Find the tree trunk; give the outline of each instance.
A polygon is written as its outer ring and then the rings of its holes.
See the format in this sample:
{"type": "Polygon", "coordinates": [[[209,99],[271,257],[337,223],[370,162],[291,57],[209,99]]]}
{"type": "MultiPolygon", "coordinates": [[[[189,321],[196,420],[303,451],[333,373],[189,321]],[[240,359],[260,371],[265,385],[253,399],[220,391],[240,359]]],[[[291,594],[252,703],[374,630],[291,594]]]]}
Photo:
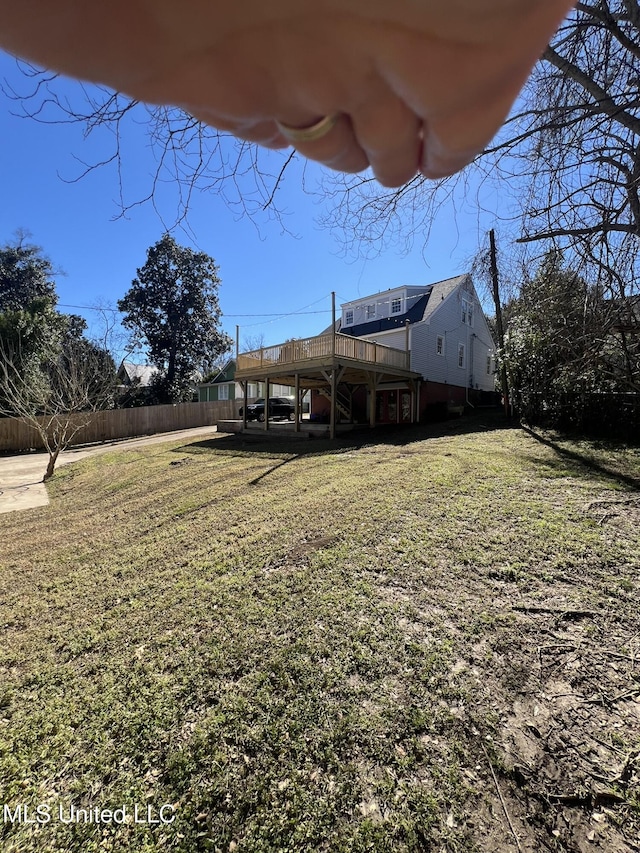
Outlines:
{"type": "Polygon", "coordinates": [[[43,478],[43,482],[47,481],[53,476],[56,463],[61,449],[60,447],[56,447],[54,450],[49,452],[49,459],[46,471],[43,478]]]}
{"type": "Polygon", "coordinates": [[[498,339],[498,343],[500,350],[500,375],[504,409],[506,417],[510,417],[510,405],[508,384],[506,367],[504,355],[505,350],[504,341],[504,332],[502,314],[502,308],[500,299],[495,238],[494,230],[492,228],[489,233],[490,241],[490,260],[494,302],[496,313],[496,328],[498,339]]]}

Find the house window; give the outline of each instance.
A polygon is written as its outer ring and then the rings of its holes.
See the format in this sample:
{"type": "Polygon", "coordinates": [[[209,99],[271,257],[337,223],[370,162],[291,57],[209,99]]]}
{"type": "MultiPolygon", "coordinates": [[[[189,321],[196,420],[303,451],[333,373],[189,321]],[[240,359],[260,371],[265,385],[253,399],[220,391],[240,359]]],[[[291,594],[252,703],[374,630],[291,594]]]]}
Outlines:
{"type": "Polygon", "coordinates": [[[391,314],[397,314],[402,313],[402,298],[393,298],[391,301],[391,314]]]}
{"type": "Polygon", "coordinates": [[[436,351],[437,355],[442,356],[444,355],[444,336],[437,336],[436,341],[436,351]]]}
{"type": "Polygon", "coordinates": [[[369,320],[375,318],[376,314],[376,308],[375,304],[367,304],[365,310],[366,315],[366,319],[369,320]]]}
{"type": "Polygon", "coordinates": [[[458,368],[465,368],[465,345],[459,342],[458,351],[458,368]]]}
{"type": "Polygon", "coordinates": [[[229,388],[228,384],[220,384],[218,387],[218,400],[229,400],[229,388]]]}
{"type": "Polygon", "coordinates": [[[462,301],[462,323],[471,326],[473,325],[473,307],[472,303],[469,299],[463,298],[462,301]]]}
{"type": "Polygon", "coordinates": [[[490,354],[487,355],[486,367],[486,371],[487,375],[490,375],[492,371],[491,369],[492,365],[492,359],[490,354]]]}
{"type": "Polygon", "coordinates": [[[345,311],[345,325],[353,325],[354,313],[352,309],[350,309],[345,311]]]}

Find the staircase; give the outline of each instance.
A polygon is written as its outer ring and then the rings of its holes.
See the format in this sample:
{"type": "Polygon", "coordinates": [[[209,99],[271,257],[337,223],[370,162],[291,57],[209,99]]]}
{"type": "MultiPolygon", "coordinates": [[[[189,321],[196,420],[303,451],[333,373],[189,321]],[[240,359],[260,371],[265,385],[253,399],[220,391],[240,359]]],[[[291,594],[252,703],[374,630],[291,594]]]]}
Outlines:
{"type": "MultiPolygon", "coordinates": [[[[336,396],[336,411],[339,412],[346,421],[351,422],[352,418],[352,406],[351,395],[338,390],[336,396]]],[[[329,390],[321,387],[318,392],[330,401],[331,399],[331,394],[329,390]]]]}

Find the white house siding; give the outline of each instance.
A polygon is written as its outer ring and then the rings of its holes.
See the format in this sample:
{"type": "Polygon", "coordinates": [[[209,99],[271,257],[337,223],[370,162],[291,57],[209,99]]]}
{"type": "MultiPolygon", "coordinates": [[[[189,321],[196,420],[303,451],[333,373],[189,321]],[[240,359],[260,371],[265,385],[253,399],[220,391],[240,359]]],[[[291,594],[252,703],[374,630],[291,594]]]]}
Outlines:
{"type": "Polygon", "coordinates": [[[362,335],[361,339],[375,342],[390,347],[405,351],[406,349],[406,332],[404,327],[398,330],[378,332],[370,335],[362,335]]]}
{"type": "Polygon", "coordinates": [[[428,322],[414,324],[411,331],[412,369],[422,373],[423,378],[433,382],[450,384],[467,387],[468,383],[468,369],[457,368],[457,353],[459,343],[463,343],[468,353],[468,340],[469,328],[461,323],[461,299],[458,290],[442,301],[428,322]],[[437,336],[442,336],[444,340],[444,353],[441,357],[436,351],[437,336]]]}
{"type": "Polygon", "coordinates": [[[474,294],[472,299],[474,311],[473,326],[462,323],[462,297],[470,298],[472,294],[460,288],[443,300],[429,321],[411,325],[411,367],[432,382],[475,388],[488,391],[494,389],[494,378],[486,373],[487,353],[494,351],[490,333],[480,306],[474,294]],[[461,343],[465,348],[465,364],[463,368],[458,367],[458,348],[461,343]],[[443,337],[444,355],[437,354],[437,336],[443,337]]]}

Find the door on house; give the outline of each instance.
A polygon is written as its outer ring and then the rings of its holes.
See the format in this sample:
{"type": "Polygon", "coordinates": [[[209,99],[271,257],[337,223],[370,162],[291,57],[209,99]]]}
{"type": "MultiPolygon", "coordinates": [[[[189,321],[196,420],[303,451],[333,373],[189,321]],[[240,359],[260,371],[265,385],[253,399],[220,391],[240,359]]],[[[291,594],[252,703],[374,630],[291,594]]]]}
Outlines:
{"type": "Polygon", "coordinates": [[[376,395],[376,422],[381,424],[392,423],[411,423],[411,395],[409,391],[395,389],[391,390],[378,391],[376,395]]]}

